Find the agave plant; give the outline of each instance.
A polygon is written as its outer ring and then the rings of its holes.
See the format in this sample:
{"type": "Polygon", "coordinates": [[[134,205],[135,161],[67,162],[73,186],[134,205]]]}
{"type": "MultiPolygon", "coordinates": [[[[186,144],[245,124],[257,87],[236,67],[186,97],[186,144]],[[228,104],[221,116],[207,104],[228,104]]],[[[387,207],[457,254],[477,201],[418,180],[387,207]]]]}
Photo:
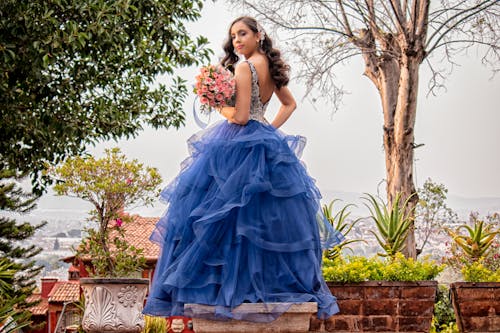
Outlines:
{"type": "Polygon", "coordinates": [[[500,229],[494,229],[494,226],[490,224],[485,225],[483,220],[475,219],[472,227],[465,224],[460,226],[454,231],[448,228],[446,230],[453,240],[472,261],[477,261],[481,258],[487,256],[491,246],[493,243],[497,234],[500,234],[500,229]],[[463,229],[468,233],[464,235],[459,232],[463,229]]]}
{"type": "Polygon", "coordinates": [[[400,193],[397,194],[391,209],[387,209],[387,204],[381,199],[366,193],[366,197],[361,198],[368,202],[364,204],[370,210],[370,216],[377,226],[378,233],[370,231],[376,238],[378,242],[386,253],[379,253],[379,255],[393,257],[405,248],[405,241],[408,235],[409,229],[413,221],[413,216],[412,211],[407,211],[407,207],[410,200],[414,194],[410,196],[403,202],[400,193]]]}
{"type": "Polygon", "coordinates": [[[344,248],[348,249],[352,251],[353,250],[347,246],[350,244],[358,242],[366,242],[366,241],[358,239],[347,240],[347,235],[351,232],[352,228],[362,219],[359,218],[351,222],[347,220],[348,216],[352,213],[348,210],[350,206],[356,206],[352,204],[348,204],[344,206],[338,211],[335,214],[333,207],[336,202],[341,200],[337,199],[334,199],[327,205],[325,204],[322,209],[324,215],[329,222],[335,230],[339,231],[345,238],[345,240],[331,249],[325,250],[324,254],[326,258],[333,260],[341,255],[344,248]]]}

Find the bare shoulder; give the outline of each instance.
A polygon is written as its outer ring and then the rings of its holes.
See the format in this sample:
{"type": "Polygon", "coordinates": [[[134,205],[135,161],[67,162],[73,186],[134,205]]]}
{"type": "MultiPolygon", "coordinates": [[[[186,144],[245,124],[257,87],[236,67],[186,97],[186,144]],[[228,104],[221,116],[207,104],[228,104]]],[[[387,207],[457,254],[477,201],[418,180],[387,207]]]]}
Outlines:
{"type": "Polygon", "coordinates": [[[251,75],[250,65],[245,61],[241,61],[243,62],[238,63],[236,67],[235,68],[235,75],[251,75]]]}
{"type": "Polygon", "coordinates": [[[254,56],[249,59],[255,67],[265,69],[269,68],[268,67],[268,61],[269,61],[265,55],[259,54],[255,56],[254,56]]]}

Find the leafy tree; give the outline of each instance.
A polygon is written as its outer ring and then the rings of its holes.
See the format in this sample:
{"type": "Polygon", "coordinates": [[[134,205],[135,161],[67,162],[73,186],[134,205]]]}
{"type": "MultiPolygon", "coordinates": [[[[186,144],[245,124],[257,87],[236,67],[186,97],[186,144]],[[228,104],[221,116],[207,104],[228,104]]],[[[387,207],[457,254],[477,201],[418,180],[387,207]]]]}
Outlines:
{"type": "Polygon", "coordinates": [[[35,190],[39,192],[46,187],[49,178],[40,173],[48,164],[57,164],[69,156],[82,153],[86,145],[94,144],[100,140],[134,136],[146,125],[156,128],[182,125],[184,121],[182,103],[187,94],[186,82],[173,74],[177,67],[197,64],[208,58],[211,52],[206,47],[207,41],[204,37],[190,38],[184,23],[198,19],[204,1],[181,0],[177,1],[161,0],[32,0],[28,1],[2,0],[0,6],[0,169],[31,174],[35,190]],[[169,85],[160,84],[156,81],[161,74],[171,79],[169,85]]]}
{"type": "MultiPolygon", "coordinates": [[[[305,81],[309,93],[313,87],[318,88],[321,95],[330,98],[330,102],[337,106],[343,91],[336,83],[335,72],[337,66],[358,55],[363,58],[365,66],[364,74],[371,80],[379,92],[383,113],[383,137],[384,143],[388,202],[392,206],[399,192],[403,197],[403,201],[412,196],[407,209],[411,212],[418,202],[413,177],[414,150],[417,146],[414,141],[420,65],[427,62],[432,72],[430,86],[432,90],[442,87],[446,71],[436,69],[430,60],[447,59],[451,65],[455,64],[454,56],[472,46],[480,46],[484,54],[481,60],[495,69],[500,62],[498,39],[500,28],[498,17],[500,4],[497,0],[444,0],[436,1],[426,0],[343,0],[332,1],[275,0],[227,0],[230,2],[247,8],[279,30],[288,30],[292,36],[288,45],[300,62],[297,76],[305,81]]],[[[406,255],[416,258],[416,245],[412,224],[407,240],[406,255]]]]}
{"type": "Polygon", "coordinates": [[[55,192],[59,195],[66,195],[80,198],[92,204],[95,208],[90,213],[90,220],[95,223],[96,227],[87,230],[88,236],[83,239],[81,244],[77,250],[77,256],[83,259],[90,259],[96,276],[127,276],[140,270],[145,262],[142,249],[135,248],[126,241],[122,224],[132,220],[122,211],[128,207],[152,204],[159,194],[159,186],[162,180],[156,168],[147,167],[135,160],[128,160],[118,148],[105,150],[106,156],[101,159],[76,157],[68,159],[64,164],[51,170],[51,174],[58,178],[59,183],[54,186],[55,192]]]}
{"type": "Polygon", "coordinates": [[[419,202],[416,208],[415,218],[416,232],[416,237],[421,243],[417,250],[417,255],[421,253],[432,235],[436,235],[443,232],[446,224],[452,224],[458,222],[458,216],[452,209],[447,206],[446,201],[448,191],[444,185],[435,183],[429,178],[425,182],[422,188],[418,189],[419,202]]]}
{"type": "MultiPolygon", "coordinates": [[[[45,223],[34,226],[28,223],[17,224],[14,219],[7,216],[0,216],[0,223],[0,301],[0,316],[13,317],[21,326],[25,322],[29,322],[30,313],[26,310],[34,304],[26,300],[36,287],[34,278],[43,267],[36,267],[33,258],[42,250],[33,245],[27,247],[21,243],[30,238],[39,228],[43,227],[45,223]]],[[[15,181],[13,172],[0,171],[0,211],[20,213],[25,213],[33,209],[35,205],[36,196],[24,192],[15,181]]]]}

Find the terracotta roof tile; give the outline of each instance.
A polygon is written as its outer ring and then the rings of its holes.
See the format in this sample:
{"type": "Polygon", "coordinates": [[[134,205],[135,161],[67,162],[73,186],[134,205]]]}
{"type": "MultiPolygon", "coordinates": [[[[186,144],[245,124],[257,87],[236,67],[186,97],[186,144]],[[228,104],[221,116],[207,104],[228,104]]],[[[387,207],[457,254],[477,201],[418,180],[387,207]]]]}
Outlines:
{"type": "MultiPolygon", "coordinates": [[[[131,215],[132,221],[122,224],[125,231],[125,238],[130,245],[144,250],[143,254],[148,261],[157,261],[160,252],[160,248],[157,244],[150,241],[149,238],[152,233],[159,218],[160,217],[142,217],[138,215],[131,215]]],[[[71,262],[74,260],[74,256],[73,256],[62,259],[66,262],[71,262]]],[[[110,233],[110,238],[114,238],[114,233],[113,229],[110,233]]],[[[90,257],[83,257],[83,261],[90,261],[90,257]]]]}
{"type": "Polygon", "coordinates": [[[129,244],[144,250],[143,255],[149,260],[157,260],[160,252],[160,248],[157,244],[150,241],[149,238],[152,233],[159,218],[157,217],[143,217],[136,215],[132,215],[133,221],[129,223],[124,224],[125,232],[125,236],[129,244]]]}
{"type": "Polygon", "coordinates": [[[80,297],[80,286],[78,281],[61,281],[56,283],[50,293],[48,298],[49,302],[77,302],[80,297]]]}
{"type": "Polygon", "coordinates": [[[69,272],[79,272],[79,269],[72,264],[69,268],[68,271],[69,272]]]}
{"type": "Polygon", "coordinates": [[[49,307],[47,299],[43,299],[41,298],[41,294],[33,294],[28,297],[27,297],[26,301],[29,303],[30,302],[41,301],[37,305],[30,307],[29,310],[33,315],[46,315],[49,307]]]}

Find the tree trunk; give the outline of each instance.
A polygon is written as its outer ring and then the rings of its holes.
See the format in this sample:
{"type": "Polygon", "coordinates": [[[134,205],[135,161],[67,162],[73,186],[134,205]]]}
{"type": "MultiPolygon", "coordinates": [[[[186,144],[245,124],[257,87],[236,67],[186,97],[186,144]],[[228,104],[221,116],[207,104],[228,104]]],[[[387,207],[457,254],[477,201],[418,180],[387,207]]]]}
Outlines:
{"type": "MultiPolygon", "coordinates": [[[[416,115],[416,106],[418,90],[418,79],[419,61],[413,57],[403,54],[400,60],[399,69],[399,81],[395,87],[393,82],[389,82],[389,88],[380,91],[384,112],[384,139],[387,185],[387,197],[390,207],[400,192],[404,200],[413,195],[406,208],[408,213],[413,215],[418,198],[413,180],[414,140],[414,130],[416,115]],[[397,101],[392,109],[393,103],[387,103],[394,101],[396,91],[397,101]]],[[[416,246],[413,222],[408,233],[404,254],[408,257],[416,258],[416,246]]],[[[391,73],[387,73],[388,76],[394,77],[391,73]]]]}
{"type": "MultiPolygon", "coordinates": [[[[414,194],[407,206],[407,212],[413,212],[418,200],[413,179],[414,128],[416,116],[416,104],[418,89],[418,73],[420,61],[415,55],[411,56],[403,52],[397,57],[384,57],[384,55],[375,56],[370,47],[373,43],[372,35],[368,32],[364,36],[364,48],[363,56],[366,64],[365,75],[369,77],[378,89],[381,99],[384,118],[384,144],[386,168],[387,190],[387,198],[390,209],[397,195],[400,192],[403,200],[414,194]]],[[[416,246],[413,223],[408,233],[404,254],[408,257],[416,258],[416,246]]],[[[385,48],[392,51],[404,49],[397,45],[397,38],[387,38],[385,48]]]]}

